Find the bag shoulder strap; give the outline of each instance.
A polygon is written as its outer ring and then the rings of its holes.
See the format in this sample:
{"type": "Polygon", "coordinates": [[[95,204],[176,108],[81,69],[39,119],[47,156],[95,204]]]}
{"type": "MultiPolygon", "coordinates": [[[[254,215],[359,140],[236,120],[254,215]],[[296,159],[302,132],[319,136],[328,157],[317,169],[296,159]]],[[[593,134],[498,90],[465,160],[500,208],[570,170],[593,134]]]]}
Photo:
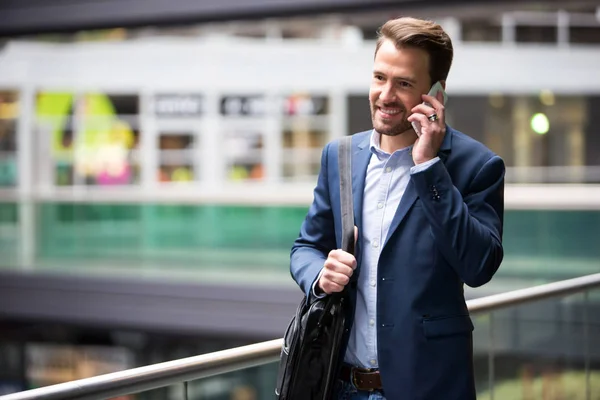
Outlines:
{"type": "Polygon", "coordinates": [[[342,225],[342,250],[354,255],[355,248],[354,231],[354,219],[352,187],[352,136],[345,136],[339,141],[338,154],[338,165],[340,180],[340,194],[342,225]]]}

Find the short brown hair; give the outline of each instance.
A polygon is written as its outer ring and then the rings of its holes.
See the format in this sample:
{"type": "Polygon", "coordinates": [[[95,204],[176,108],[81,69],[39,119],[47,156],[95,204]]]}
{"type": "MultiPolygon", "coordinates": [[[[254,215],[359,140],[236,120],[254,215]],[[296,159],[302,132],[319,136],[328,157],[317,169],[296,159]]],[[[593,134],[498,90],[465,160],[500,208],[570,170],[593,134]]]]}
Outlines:
{"type": "Polygon", "coordinates": [[[387,21],[378,31],[378,38],[375,53],[375,55],[384,41],[389,40],[395,44],[396,48],[411,47],[422,49],[428,53],[429,57],[429,73],[432,85],[436,82],[442,80],[446,80],[452,63],[453,55],[453,46],[450,38],[440,25],[428,20],[419,19],[410,17],[403,17],[387,21]]]}

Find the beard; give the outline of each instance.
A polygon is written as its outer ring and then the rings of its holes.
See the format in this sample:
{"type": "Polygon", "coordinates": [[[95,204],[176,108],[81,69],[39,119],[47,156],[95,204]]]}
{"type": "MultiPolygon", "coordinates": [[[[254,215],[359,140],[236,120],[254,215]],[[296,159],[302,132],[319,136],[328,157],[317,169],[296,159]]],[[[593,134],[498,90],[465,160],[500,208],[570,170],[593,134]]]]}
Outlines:
{"type": "Polygon", "coordinates": [[[400,103],[390,103],[384,105],[391,108],[400,108],[403,118],[395,122],[386,120],[377,115],[378,106],[371,104],[371,114],[373,127],[379,134],[390,136],[396,136],[401,134],[412,128],[411,123],[407,119],[406,107],[400,103]]]}

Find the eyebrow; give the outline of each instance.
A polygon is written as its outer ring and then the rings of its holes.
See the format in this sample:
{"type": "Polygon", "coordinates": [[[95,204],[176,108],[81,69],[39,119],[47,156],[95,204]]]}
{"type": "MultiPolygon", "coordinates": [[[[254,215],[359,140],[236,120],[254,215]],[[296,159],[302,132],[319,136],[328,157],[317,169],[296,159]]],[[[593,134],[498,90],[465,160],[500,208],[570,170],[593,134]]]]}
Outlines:
{"type": "MultiPolygon", "coordinates": [[[[392,78],[396,81],[405,81],[409,82],[413,84],[416,84],[416,80],[412,78],[404,76],[397,76],[392,78]]],[[[386,74],[380,71],[374,70],[373,73],[373,75],[378,75],[387,76],[386,74]]]]}

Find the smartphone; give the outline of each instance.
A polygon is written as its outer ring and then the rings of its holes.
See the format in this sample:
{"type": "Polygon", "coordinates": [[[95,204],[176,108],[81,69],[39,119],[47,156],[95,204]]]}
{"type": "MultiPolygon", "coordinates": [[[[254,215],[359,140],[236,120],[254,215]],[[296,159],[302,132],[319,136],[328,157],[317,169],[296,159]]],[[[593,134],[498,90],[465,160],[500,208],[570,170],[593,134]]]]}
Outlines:
{"type": "MultiPolygon", "coordinates": [[[[443,94],[443,99],[442,104],[446,105],[447,99],[447,95],[443,88],[443,87],[439,81],[433,85],[428,93],[428,95],[435,97],[437,97],[437,93],[441,91],[443,94]]],[[[418,136],[422,135],[421,134],[421,124],[417,121],[413,121],[412,124],[413,128],[418,136]]],[[[431,107],[431,106],[432,105],[427,102],[423,102],[423,105],[424,104],[431,107]]]]}

